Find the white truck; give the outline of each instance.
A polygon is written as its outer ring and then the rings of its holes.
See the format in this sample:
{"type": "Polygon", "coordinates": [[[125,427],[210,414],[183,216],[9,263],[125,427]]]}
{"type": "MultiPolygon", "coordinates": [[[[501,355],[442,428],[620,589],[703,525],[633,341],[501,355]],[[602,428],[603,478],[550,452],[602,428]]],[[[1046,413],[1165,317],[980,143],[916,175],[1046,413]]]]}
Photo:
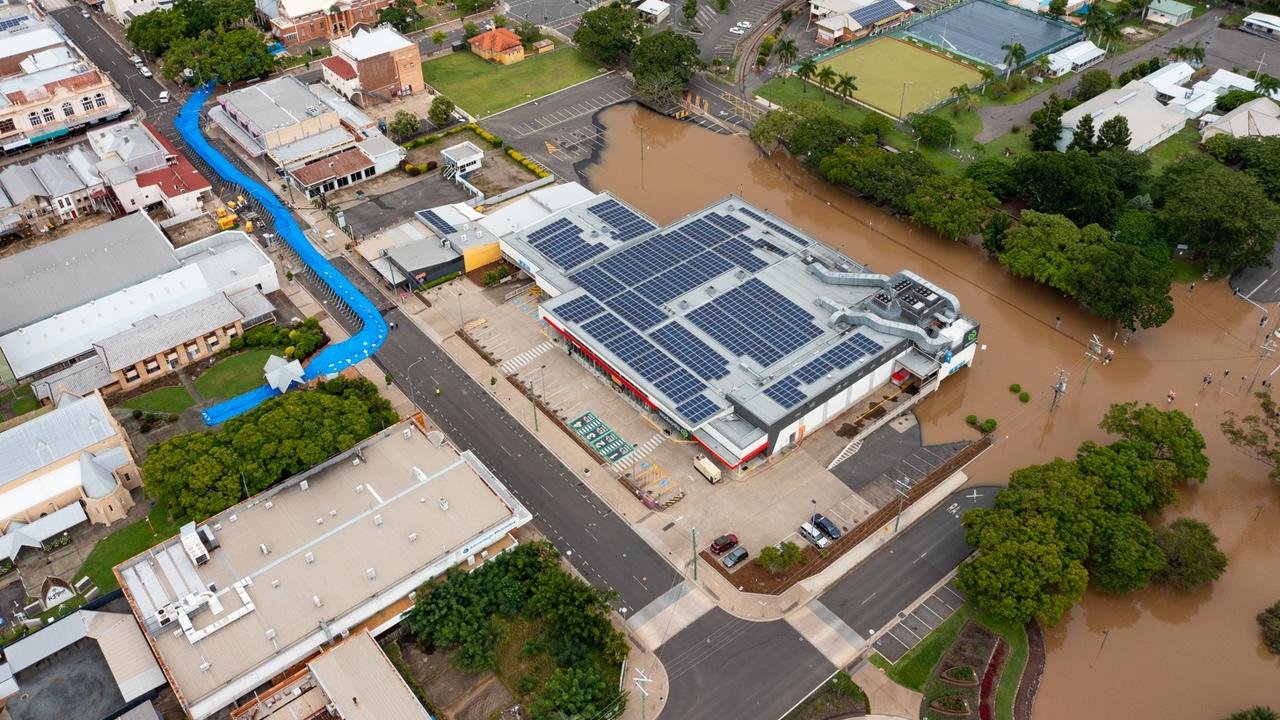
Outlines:
{"type": "Polygon", "coordinates": [[[694,459],[693,463],[696,470],[705,477],[707,481],[713,484],[718,483],[722,477],[720,468],[712,461],[704,455],[697,455],[694,459]]]}

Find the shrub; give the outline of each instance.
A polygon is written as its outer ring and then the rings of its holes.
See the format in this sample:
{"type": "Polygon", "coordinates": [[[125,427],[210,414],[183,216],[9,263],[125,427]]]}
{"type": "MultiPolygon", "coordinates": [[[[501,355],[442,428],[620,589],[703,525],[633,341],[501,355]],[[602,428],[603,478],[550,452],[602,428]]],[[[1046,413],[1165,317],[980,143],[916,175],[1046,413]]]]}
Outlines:
{"type": "Polygon", "coordinates": [[[1018,393],[1022,391],[1020,384],[1014,383],[1009,386],[1009,391],[1013,393],[1018,393]]]}
{"type": "Polygon", "coordinates": [[[1258,614],[1257,620],[1261,628],[1265,646],[1271,653],[1280,654],[1280,600],[1277,603],[1258,614]]]}
{"type": "Polygon", "coordinates": [[[977,416],[973,414],[966,415],[966,422],[970,425],[976,426],[978,424],[979,420],[977,416]]]}
{"type": "Polygon", "coordinates": [[[238,350],[242,349],[245,345],[245,340],[240,336],[236,336],[230,340],[229,346],[231,350],[238,350]]]}
{"type": "Polygon", "coordinates": [[[409,164],[405,169],[408,175],[412,177],[415,177],[421,174],[421,169],[420,171],[418,165],[409,164]]]}
{"type": "Polygon", "coordinates": [[[998,424],[996,420],[991,418],[986,418],[978,428],[984,433],[990,433],[994,431],[998,424]]]}
{"type": "Polygon", "coordinates": [[[427,171],[432,171],[438,168],[438,162],[434,160],[430,160],[426,164],[427,171]]]}
{"type": "Polygon", "coordinates": [[[172,413],[168,415],[167,420],[168,422],[172,423],[177,421],[179,417],[177,413],[172,413]]]}
{"type": "Polygon", "coordinates": [[[1030,394],[1024,391],[1024,392],[1019,393],[1018,398],[1023,403],[1028,403],[1031,398],[1030,394]]]}
{"type": "Polygon", "coordinates": [[[143,411],[139,409],[134,409],[132,412],[132,417],[136,420],[140,420],[143,416],[143,411]]]}
{"type": "Polygon", "coordinates": [[[757,562],[762,568],[769,572],[776,573],[784,572],[804,562],[803,551],[794,543],[788,541],[775,546],[768,546],[761,550],[757,562]]]}

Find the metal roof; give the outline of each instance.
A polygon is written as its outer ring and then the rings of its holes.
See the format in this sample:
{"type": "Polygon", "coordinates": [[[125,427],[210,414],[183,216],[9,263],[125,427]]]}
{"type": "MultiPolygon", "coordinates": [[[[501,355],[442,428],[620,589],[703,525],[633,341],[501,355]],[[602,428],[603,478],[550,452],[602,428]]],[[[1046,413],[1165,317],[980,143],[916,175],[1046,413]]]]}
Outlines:
{"type": "Polygon", "coordinates": [[[307,663],[311,671],[343,720],[431,720],[431,717],[419,702],[402,677],[367,631],[362,631],[307,663]]]}
{"type": "Polygon", "coordinates": [[[357,29],[353,35],[349,37],[335,39],[331,41],[332,45],[342,53],[358,60],[364,60],[407,47],[411,47],[413,43],[390,26],[385,25],[372,29],[357,29]]]}
{"type": "Polygon", "coordinates": [[[61,459],[75,454],[117,435],[116,429],[100,396],[95,394],[80,398],[69,398],[60,405],[21,424],[0,433],[0,473],[0,487],[61,459]]]}
{"type": "Polygon", "coordinates": [[[192,339],[203,336],[243,318],[240,311],[220,292],[174,311],[140,320],[130,329],[99,341],[96,345],[109,370],[116,371],[153,357],[192,339]]]}

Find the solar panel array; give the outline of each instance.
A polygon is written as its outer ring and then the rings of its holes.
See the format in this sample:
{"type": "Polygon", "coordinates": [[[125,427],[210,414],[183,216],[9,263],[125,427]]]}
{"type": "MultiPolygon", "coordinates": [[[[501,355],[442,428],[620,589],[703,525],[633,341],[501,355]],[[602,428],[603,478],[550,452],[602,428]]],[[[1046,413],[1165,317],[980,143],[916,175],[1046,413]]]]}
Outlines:
{"type": "Polygon", "coordinates": [[[894,0],[880,0],[872,4],[861,8],[850,13],[850,18],[864,28],[869,28],[881,20],[903,13],[903,8],[894,0]]]}
{"type": "Polygon", "coordinates": [[[882,345],[860,333],[854,333],[818,357],[805,364],[789,375],[778,380],[764,390],[764,394],[786,409],[791,409],[807,399],[808,395],[800,389],[800,385],[812,384],[831,372],[848,368],[865,356],[873,356],[885,349],[882,345]]]}
{"type": "Polygon", "coordinates": [[[627,241],[653,230],[655,226],[625,206],[612,199],[608,199],[600,203],[588,207],[587,210],[612,228],[612,238],[621,241],[627,241]]]}
{"type": "Polygon", "coordinates": [[[437,230],[443,235],[449,235],[457,232],[456,228],[442,218],[434,210],[423,210],[418,213],[421,218],[437,230]]]}
{"type": "Polygon", "coordinates": [[[650,337],[696,374],[706,380],[713,380],[727,376],[729,361],[682,325],[674,321],[652,331],[650,337]]]}
{"type": "Polygon", "coordinates": [[[753,358],[762,366],[768,367],[822,334],[822,329],[815,323],[812,315],[758,279],[754,278],[687,314],[688,320],[736,354],[753,358]],[[767,336],[757,332],[757,328],[768,328],[767,336]]]}
{"type": "Polygon", "coordinates": [[[608,248],[600,242],[588,243],[582,239],[583,229],[566,218],[561,218],[528,234],[527,239],[532,246],[550,260],[565,270],[570,270],[604,252],[608,248]]]}

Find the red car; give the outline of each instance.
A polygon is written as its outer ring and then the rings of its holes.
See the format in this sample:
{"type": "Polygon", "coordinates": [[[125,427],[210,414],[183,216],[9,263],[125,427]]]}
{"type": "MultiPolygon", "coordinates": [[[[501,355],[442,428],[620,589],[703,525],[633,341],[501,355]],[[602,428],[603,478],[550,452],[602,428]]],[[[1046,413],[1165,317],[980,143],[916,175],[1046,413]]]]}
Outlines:
{"type": "Polygon", "coordinates": [[[739,541],[735,534],[726,534],[716,538],[712,543],[709,550],[716,555],[721,555],[737,546],[739,541]]]}

